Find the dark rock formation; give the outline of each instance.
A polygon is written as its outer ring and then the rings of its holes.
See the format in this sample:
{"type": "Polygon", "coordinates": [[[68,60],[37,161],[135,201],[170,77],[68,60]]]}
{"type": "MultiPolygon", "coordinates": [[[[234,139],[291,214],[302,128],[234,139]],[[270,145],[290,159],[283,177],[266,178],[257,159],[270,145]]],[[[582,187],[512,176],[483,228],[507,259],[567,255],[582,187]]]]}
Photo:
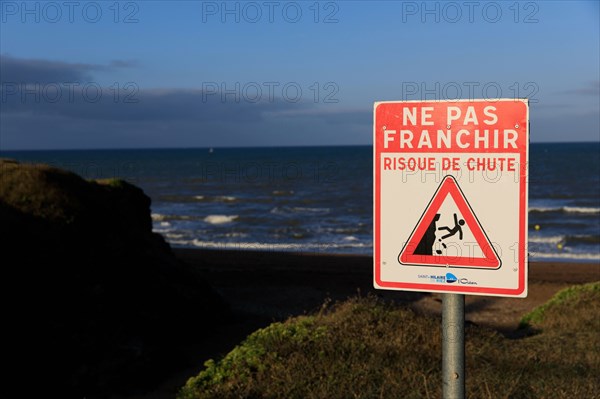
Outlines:
{"type": "Polygon", "coordinates": [[[212,325],[227,314],[227,307],[218,295],[174,257],[169,246],[160,235],[153,233],[150,212],[150,199],[138,188],[121,180],[87,181],[72,173],[43,165],[27,165],[3,159],[0,163],[0,240],[2,251],[2,288],[4,324],[8,337],[9,366],[14,374],[11,382],[23,388],[21,397],[35,397],[33,389],[39,389],[47,396],[89,398],[106,396],[118,392],[132,392],[168,371],[187,343],[202,338],[212,325]]]}

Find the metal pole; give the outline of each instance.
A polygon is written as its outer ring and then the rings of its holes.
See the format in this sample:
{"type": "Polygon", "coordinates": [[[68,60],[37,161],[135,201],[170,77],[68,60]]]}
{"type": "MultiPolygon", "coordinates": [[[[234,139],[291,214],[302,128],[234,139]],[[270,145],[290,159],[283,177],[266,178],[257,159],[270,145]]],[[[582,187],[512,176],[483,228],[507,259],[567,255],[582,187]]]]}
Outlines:
{"type": "Polygon", "coordinates": [[[442,361],[443,399],[465,399],[465,375],[464,354],[465,350],[464,331],[464,295],[460,294],[442,294],[442,340],[442,361]]]}

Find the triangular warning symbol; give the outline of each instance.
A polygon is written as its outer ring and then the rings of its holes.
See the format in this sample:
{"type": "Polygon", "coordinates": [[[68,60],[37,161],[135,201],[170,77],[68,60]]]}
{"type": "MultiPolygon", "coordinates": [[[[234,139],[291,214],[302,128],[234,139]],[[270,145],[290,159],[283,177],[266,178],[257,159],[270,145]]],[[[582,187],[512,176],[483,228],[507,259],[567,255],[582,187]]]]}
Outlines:
{"type": "Polygon", "coordinates": [[[409,265],[496,269],[501,266],[501,261],[455,179],[451,176],[445,176],[432,198],[412,233],[400,253],[398,259],[401,264],[409,265]],[[469,229],[476,243],[465,243],[464,247],[458,249],[458,253],[454,255],[443,254],[439,249],[442,244],[442,238],[456,236],[458,240],[463,240],[463,231],[465,227],[469,229]],[[449,196],[452,199],[458,210],[460,217],[453,213],[454,226],[447,226],[441,227],[436,224],[440,218],[440,209],[449,196]],[[444,234],[436,242],[436,234],[440,235],[441,230],[444,234]],[[481,249],[476,254],[475,246],[481,249]]]}

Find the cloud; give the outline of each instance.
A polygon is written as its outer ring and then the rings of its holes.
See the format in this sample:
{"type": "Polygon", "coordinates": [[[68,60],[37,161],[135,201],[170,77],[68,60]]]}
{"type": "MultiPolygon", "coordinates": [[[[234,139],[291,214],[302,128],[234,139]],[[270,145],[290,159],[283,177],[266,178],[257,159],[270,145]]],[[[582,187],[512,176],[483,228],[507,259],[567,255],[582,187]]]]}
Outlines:
{"type": "Polygon", "coordinates": [[[134,84],[117,90],[104,87],[91,82],[80,85],[57,84],[39,85],[24,85],[4,84],[1,89],[0,100],[2,104],[2,114],[17,114],[35,116],[53,116],[87,120],[91,122],[100,120],[115,121],[161,121],[165,122],[175,120],[234,120],[240,122],[249,122],[261,120],[266,104],[241,102],[222,103],[218,97],[209,96],[201,91],[180,89],[167,91],[161,90],[142,90],[134,84]]]}
{"type": "Polygon", "coordinates": [[[94,148],[184,146],[304,145],[316,144],[363,144],[370,140],[370,125],[372,118],[369,111],[338,109],[341,104],[316,104],[310,99],[290,100],[265,96],[258,101],[252,99],[220,92],[217,88],[205,91],[187,88],[157,89],[140,88],[134,83],[121,87],[118,91],[110,87],[102,87],[93,81],[93,73],[111,68],[136,66],[134,61],[113,61],[108,65],[77,64],[42,60],[29,60],[2,56],[2,83],[0,87],[0,127],[2,132],[0,148],[94,148]]]}
{"type": "MultiPolygon", "coordinates": [[[[342,102],[334,104],[315,103],[311,97],[295,102],[280,98],[262,98],[258,101],[213,90],[204,91],[191,88],[156,89],[140,88],[134,83],[122,86],[118,91],[110,87],[102,87],[93,82],[93,73],[138,66],[136,62],[115,60],[106,65],[23,59],[2,55],[0,59],[0,149],[126,148],[175,147],[305,145],[344,145],[367,144],[372,141],[372,107],[348,109],[342,102]]],[[[578,109],[577,113],[569,107],[560,112],[560,104],[532,104],[532,141],[566,141],[597,140],[599,115],[597,110],[578,109]]],[[[583,95],[598,89],[598,82],[574,92],[583,95]]]]}
{"type": "Polygon", "coordinates": [[[353,109],[341,108],[342,109],[322,108],[312,108],[304,107],[306,108],[285,109],[278,111],[273,111],[266,114],[270,117],[296,119],[307,119],[320,120],[327,123],[336,125],[351,124],[371,125],[373,118],[371,110],[357,108],[353,109]]]}
{"type": "Polygon", "coordinates": [[[141,89],[134,83],[128,83],[117,90],[113,87],[102,87],[92,80],[91,72],[116,67],[127,67],[135,65],[135,61],[112,61],[110,66],[86,64],[77,64],[40,60],[28,60],[2,56],[2,82],[0,89],[1,112],[4,118],[10,115],[69,118],[73,120],[135,122],[155,122],[170,123],[174,121],[241,123],[258,123],[266,118],[291,117],[310,117],[335,122],[357,117],[354,112],[336,113],[320,111],[314,103],[306,101],[291,101],[281,98],[261,98],[259,102],[243,96],[223,95],[217,89],[204,91],[197,89],[141,89]]]}
{"type": "Polygon", "coordinates": [[[92,80],[93,72],[113,70],[119,68],[133,67],[137,65],[136,61],[130,60],[113,60],[107,65],[80,63],[72,63],[39,59],[29,59],[13,57],[3,53],[0,57],[0,79],[2,83],[35,84],[63,83],[74,82],[87,82],[92,80]]]}

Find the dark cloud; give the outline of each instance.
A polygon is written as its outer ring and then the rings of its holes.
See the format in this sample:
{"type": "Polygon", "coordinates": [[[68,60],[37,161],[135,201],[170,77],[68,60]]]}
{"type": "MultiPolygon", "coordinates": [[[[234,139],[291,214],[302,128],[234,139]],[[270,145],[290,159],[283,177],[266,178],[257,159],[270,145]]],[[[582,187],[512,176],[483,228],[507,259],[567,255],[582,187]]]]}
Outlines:
{"type": "Polygon", "coordinates": [[[33,85],[15,84],[3,84],[0,90],[1,114],[25,114],[33,116],[53,116],[94,121],[102,120],[123,121],[156,121],[169,122],[175,120],[218,121],[235,121],[241,123],[261,121],[265,111],[275,111],[288,107],[301,105],[282,102],[255,102],[227,100],[222,101],[220,96],[206,93],[199,90],[174,89],[170,90],[141,90],[135,85],[125,86],[117,92],[112,88],[102,87],[94,83],[78,85],[58,84],[33,85]]]}
{"type": "Polygon", "coordinates": [[[71,63],[38,59],[28,59],[13,57],[3,53],[0,57],[0,81],[3,83],[37,83],[41,84],[56,83],[81,82],[91,81],[93,76],[93,72],[104,71],[120,68],[133,67],[137,65],[136,61],[128,60],[112,60],[109,65],[90,64],[82,63],[71,63]]]}
{"type": "Polygon", "coordinates": [[[270,112],[266,115],[270,117],[277,117],[288,118],[291,120],[303,119],[308,120],[317,120],[334,125],[356,124],[363,125],[370,125],[373,120],[373,115],[371,111],[366,109],[334,109],[312,108],[301,108],[297,109],[285,109],[281,111],[270,112]]]}
{"type": "Polygon", "coordinates": [[[363,124],[344,123],[348,121],[346,114],[340,112],[337,116],[301,118],[285,116],[274,116],[253,121],[242,122],[233,115],[229,118],[198,119],[184,118],[146,120],[115,120],[101,119],[97,120],[77,119],[56,115],[38,115],[34,117],[23,114],[11,113],[0,118],[0,149],[51,149],[185,147],[265,146],[282,145],[344,145],[367,144],[371,141],[372,132],[370,119],[363,124]],[[334,122],[339,126],[332,126],[334,122]]]}
{"type": "MultiPolygon", "coordinates": [[[[218,90],[206,91],[191,89],[141,89],[134,83],[124,84],[118,91],[113,87],[102,87],[93,81],[89,73],[110,67],[86,64],[71,64],[40,60],[26,60],[2,56],[3,75],[0,93],[1,112],[4,117],[10,114],[27,115],[38,117],[47,116],[94,121],[102,121],[138,122],[149,121],[167,123],[174,121],[196,121],[203,122],[214,121],[238,123],[255,123],[264,119],[266,113],[282,113],[314,108],[314,104],[306,102],[293,102],[278,98],[261,98],[257,101],[240,95],[221,95],[218,90]]],[[[111,65],[127,66],[133,63],[129,61],[113,61],[111,65]]]]}
{"type": "Polygon", "coordinates": [[[332,143],[358,144],[370,141],[370,132],[363,136],[356,133],[357,125],[367,133],[372,119],[370,113],[344,110],[324,111],[327,106],[302,99],[296,102],[280,98],[261,97],[258,101],[213,90],[205,92],[195,89],[142,89],[133,83],[122,86],[118,92],[109,87],[101,87],[92,81],[92,72],[109,68],[132,66],[132,62],[111,62],[110,66],[65,63],[37,60],[26,60],[3,56],[2,84],[0,88],[0,131],[0,148],[93,148],[182,146],[281,145],[300,145],[332,143]]]}
{"type": "Polygon", "coordinates": [[[78,63],[71,63],[34,59],[28,59],[16,58],[3,54],[0,58],[0,78],[2,82],[35,83],[70,82],[81,81],[90,81],[92,71],[104,68],[98,65],[78,63]]]}

